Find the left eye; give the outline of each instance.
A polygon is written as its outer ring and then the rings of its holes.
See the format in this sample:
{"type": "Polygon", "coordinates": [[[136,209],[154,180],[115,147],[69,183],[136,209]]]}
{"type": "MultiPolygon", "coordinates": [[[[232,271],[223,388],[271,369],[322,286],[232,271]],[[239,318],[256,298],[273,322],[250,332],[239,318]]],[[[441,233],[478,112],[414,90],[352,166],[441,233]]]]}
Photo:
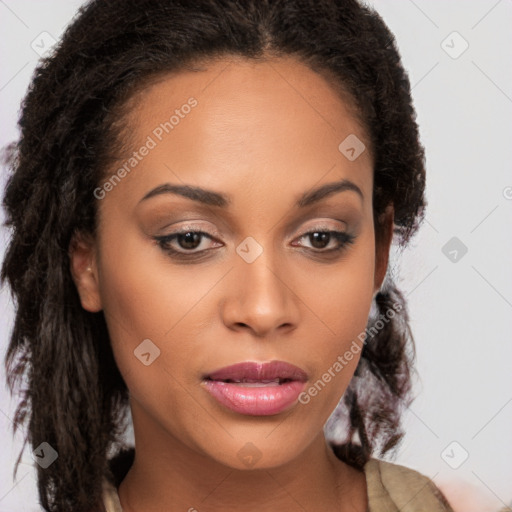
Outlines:
{"type": "Polygon", "coordinates": [[[324,252],[326,253],[343,249],[347,244],[353,243],[355,237],[345,232],[332,230],[322,230],[316,229],[302,235],[299,239],[300,240],[304,238],[309,238],[315,252],[324,252]],[[333,247],[331,249],[325,250],[331,241],[338,243],[333,247]]]}

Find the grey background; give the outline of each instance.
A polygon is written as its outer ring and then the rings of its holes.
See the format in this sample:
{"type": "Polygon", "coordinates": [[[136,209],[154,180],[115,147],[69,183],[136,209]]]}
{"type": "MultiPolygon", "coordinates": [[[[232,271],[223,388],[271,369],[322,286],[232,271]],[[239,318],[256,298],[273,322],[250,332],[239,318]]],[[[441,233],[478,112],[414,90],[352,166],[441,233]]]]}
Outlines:
{"type": "MultiPolygon", "coordinates": [[[[511,376],[512,346],[510,342],[512,302],[511,239],[512,201],[512,79],[512,0],[431,1],[423,0],[377,0],[370,3],[376,7],[395,34],[411,82],[423,142],[427,153],[427,196],[429,204],[426,222],[399,261],[400,284],[408,299],[417,350],[417,367],[420,377],[415,388],[417,397],[404,416],[407,434],[395,461],[423,472],[441,487],[455,481],[464,496],[475,495],[464,510],[492,511],[512,501],[512,383],[511,376]],[[468,249],[462,256],[461,243],[468,249]],[[457,249],[457,262],[452,260],[457,249]],[[456,469],[465,456],[469,457],[456,469]]],[[[17,138],[16,121],[20,104],[41,51],[57,39],[82,2],[77,0],[29,1],[0,0],[1,67],[0,84],[0,146],[17,138]]],[[[0,512],[39,511],[31,452],[24,453],[16,482],[12,478],[12,467],[21,447],[21,433],[11,439],[11,421],[15,406],[2,383],[0,390],[0,430],[4,448],[0,452],[0,512]]],[[[13,319],[13,309],[8,290],[4,287],[0,294],[0,342],[2,361],[13,319]]],[[[9,233],[1,229],[0,242],[2,254],[9,233]]],[[[2,189],[7,176],[2,168],[2,189]]],[[[5,381],[3,364],[0,377],[5,381]]]]}

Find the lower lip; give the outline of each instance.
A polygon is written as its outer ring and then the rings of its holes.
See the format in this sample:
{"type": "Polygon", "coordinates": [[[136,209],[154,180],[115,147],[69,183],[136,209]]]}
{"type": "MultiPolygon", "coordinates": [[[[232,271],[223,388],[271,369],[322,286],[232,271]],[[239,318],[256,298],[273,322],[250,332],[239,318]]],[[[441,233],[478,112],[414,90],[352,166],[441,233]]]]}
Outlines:
{"type": "Polygon", "coordinates": [[[204,382],[209,393],[222,405],[233,411],[241,414],[259,416],[274,415],[284,411],[294,404],[305,387],[305,382],[297,381],[290,381],[282,384],[263,386],[265,387],[249,387],[238,384],[219,381],[205,380],[204,382]]]}

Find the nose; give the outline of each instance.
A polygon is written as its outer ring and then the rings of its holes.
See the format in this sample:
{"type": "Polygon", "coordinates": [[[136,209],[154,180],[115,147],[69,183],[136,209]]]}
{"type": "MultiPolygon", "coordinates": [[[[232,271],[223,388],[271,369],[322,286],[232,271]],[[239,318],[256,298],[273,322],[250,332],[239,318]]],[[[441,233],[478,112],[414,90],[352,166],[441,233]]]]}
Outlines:
{"type": "Polygon", "coordinates": [[[256,337],[269,337],[278,332],[283,333],[293,330],[298,326],[299,312],[298,298],[293,291],[293,284],[290,274],[284,267],[277,264],[275,259],[271,257],[270,250],[265,249],[259,257],[250,264],[241,258],[235,262],[236,268],[231,272],[230,280],[226,285],[226,292],[222,307],[222,315],[225,325],[232,330],[250,330],[256,337]]]}

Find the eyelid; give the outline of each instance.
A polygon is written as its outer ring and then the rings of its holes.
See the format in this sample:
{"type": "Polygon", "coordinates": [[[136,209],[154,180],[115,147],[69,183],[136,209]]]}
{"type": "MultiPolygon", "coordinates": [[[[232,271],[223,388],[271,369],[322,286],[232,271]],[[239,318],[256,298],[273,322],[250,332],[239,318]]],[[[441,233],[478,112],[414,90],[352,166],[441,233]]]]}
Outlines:
{"type": "Polygon", "coordinates": [[[309,227],[305,228],[308,233],[311,230],[317,229],[321,230],[340,229],[347,229],[347,223],[343,221],[335,219],[326,219],[322,221],[314,221],[313,225],[309,227]],[[335,222],[343,224],[343,228],[340,228],[339,225],[335,227],[332,226],[327,223],[330,222],[335,222]]]}
{"type": "Polygon", "coordinates": [[[191,231],[196,232],[202,232],[211,236],[212,237],[221,237],[220,233],[214,229],[210,230],[199,225],[190,224],[186,224],[181,226],[167,235],[163,236],[170,236],[176,234],[186,233],[191,231]]]}
{"type": "MultiPolygon", "coordinates": [[[[210,230],[200,225],[192,224],[192,221],[188,221],[188,223],[181,226],[175,230],[168,234],[162,236],[169,236],[184,233],[191,231],[198,232],[202,232],[214,238],[220,238],[222,235],[215,229],[210,230]]],[[[327,224],[328,221],[341,223],[344,225],[342,229],[347,229],[347,223],[343,221],[335,219],[327,219],[323,221],[317,221],[312,225],[298,232],[294,237],[294,239],[298,236],[304,236],[304,234],[308,234],[314,230],[322,230],[326,231],[331,230],[339,230],[340,226],[334,227],[327,224]]]]}

